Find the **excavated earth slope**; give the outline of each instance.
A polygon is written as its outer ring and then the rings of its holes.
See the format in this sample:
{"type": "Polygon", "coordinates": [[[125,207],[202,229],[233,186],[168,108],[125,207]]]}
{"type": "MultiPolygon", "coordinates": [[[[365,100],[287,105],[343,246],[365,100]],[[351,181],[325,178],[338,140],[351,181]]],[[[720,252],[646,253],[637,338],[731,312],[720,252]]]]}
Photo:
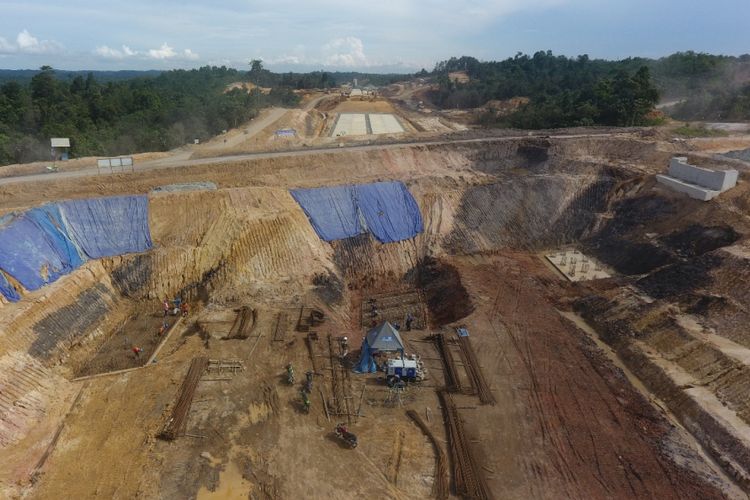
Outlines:
{"type": "MultiPolygon", "coordinates": [[[[47,287],[24,294],[20,303],[0,303],[0,449],[11,465],[0,478],[9,492],[29,491],[43,498],[68,481],[60,475],[86,438],[55,447],[47,474],[34,489],[27,482],[77,394],[71,434],[97,400],[115,401],[129,393],[125,386],[96,382],[90,388],[72,380],[86,362],[129,316],[176,294],[208,311],[251,303],[259,309],[315,301],[335,323],[358,334],[355,306],[364,290],[402,286],[422,288],[433,329],[464,321],[482,347],[479,358],[502,399],[497,407],[478,409],[468,432],[502,450],[506,445],[517,461],[479,443],[477,452],[491,465],[490,485],[498,498],[657,496],[671,498],[707,498],[738,493],[718,471],[713,459],[744,489],[750,489],[750,376],[749,291],[750,253],[747,242],[750,195],[744,182],[714,202],[703,203],[668,192],[654,182],[653,174],[665,167],[672,152],[646,139],[623,137],[533,138],[454,145],[397,147],[378,151],[344,151],[114,175],[0,188],[0,210],[3,214],[52,200],[147,192],[169,182],[215,182],[219,190],[149,194],[150,226],[155,248],[148,252],[92,261],[47,287]],[[420,206],[425,231],[412,240],[382,245],[367,235],[327,244],[318,237],[287,189],[380,180],[404,180],[420,206]],[[612,279],[580,284],[569,284],[542,263],[541,253],[574,245],[615,271],[612,279]],[[652,406],[578,326],[558,314],[581,314],[668,410],[652,406]],[[510,430],[489,435],[499,421],[510,430]],[[506,358],[507,368],[493,360],[506,358]]],[[[154,465],[154,447],[126,447],[139,467],[122,469],[111,481],[134,484],[114,491],[101,480],[95,490],[79,485],[81,498],[98,494],[159,496],[164,491],[192,496],[199,486],[216,485],[199,474],[183,487],[163,479],[147,487],[137,473],[154,465]]],[[[137,413],[121,432],[150,443],[166,397],[154,388],[149,410],[137,413]]],[[[299,474],[300,469],[264,464],[274,483],[270,496],[292,497],[299,491],[279,471],[299,474]]],[[[181,350],[200,351],[187,332],[168,359],[144,374],[175,368],[181,350]]],[[[427,493],[415,487],[383,495],[419,497],[427,493]]],[[[351,467],[370,467],[358,455],[351,467]]],[[[108,458],[80,456],[82,464],[108,458]]],[[[101,436],[104,452],[109,434],[101,436]]],[[[294,432],[281,426],[274,433],[294,432]]]]}

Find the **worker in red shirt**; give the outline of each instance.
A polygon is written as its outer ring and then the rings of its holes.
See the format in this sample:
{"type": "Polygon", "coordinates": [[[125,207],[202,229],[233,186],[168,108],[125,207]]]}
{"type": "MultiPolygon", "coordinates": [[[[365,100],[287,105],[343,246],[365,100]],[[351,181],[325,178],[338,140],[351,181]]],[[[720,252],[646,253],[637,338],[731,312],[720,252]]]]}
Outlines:
{"type": "Polygon", "coordinates": [[[142,348],[138,347],[139,346],[134,346],[133,345],[132,350],[136,358],[139,358],[142,351],[142,348]]]}

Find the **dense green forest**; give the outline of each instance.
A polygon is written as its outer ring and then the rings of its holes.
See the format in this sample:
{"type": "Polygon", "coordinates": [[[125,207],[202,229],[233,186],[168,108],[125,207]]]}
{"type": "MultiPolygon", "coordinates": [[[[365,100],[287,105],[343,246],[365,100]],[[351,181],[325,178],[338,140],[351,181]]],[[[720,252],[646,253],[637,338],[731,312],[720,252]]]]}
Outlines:
{"type": "Polygon", "coordinates": [[[660,59],[630,58],[618,61],[590,59],[586,55],[575,58],[554,55],[548,51],[531,56],[520,54],[502,61],[481,62],[471,57],[454,58],[438,63],[432,73],[420,72],[416,76],[434,76],[440,87],[432,99],[442,107],[478,107],[490,100],[524,96],[530,98],[530,103],[510,116],[496,117],[489,114],[484,118],[485,124],[537,128],[600,124],[605,125],[643,125],[653,123],[653,116],[649,111],[659,99],[681,101],[679,105],[668,110],[670,115],[682,119],[750,120],[750,54],[736,57],[690,52],[680,52],[660,59]],[[451,82],[447,74],[453,71],[465,71],[472,79],[464,84],[451,82]]]}
{"type": "Polygon", "coordinates": [[[69,81],[56,79],[53,68],[45,67],[25,85],[12,81],[0,85],[0,163],[4,164],[50,158],[49,137],[71,137],[73,156],[126,154],[135,152],[166,150],[199,139],[204,139],[252,118],[263,107],[273,105],[296,105],[299,98],[289,89],[273,88],[268,96],[256,90],[250,93],[240,90],[224,91],[228,83],[245,79],[246,73],[224,67],[205,67],[195,70],[176,70],[165,72],[154,78],[139,78],[117,82],[100,83],[91,75],[85,78],[79,75],[69,81]]]}
{"type": "Polygon", "coordinates": [[[589,59],[586,55],[575,58],[554,55],[549,52],[536,52],[533,56],[520,54],[500,62],[482,62],[470,57],[454,58],[437,64],[434,73],[440,86],[433,96],[435,102],[442,107],[478,107],[490,100],[501,100],[521,96],[529,98],[530,102],[508,116],[497,117],[488,113],[484,123],[525,128],[548,128],[595,125],[628,126],[650,124],[649,113],[660,98],[648,67],[633,60],[615,62],[589,59]],[[463,84],[452,82],[447,74],[454,71],[465,71],[472,80],[463,84]]]}
{"type": "MultiPolygon", "coordinates": [[[[249,72],[220,66],[160,72],[58,72],[47,66],[36,72],[0,70],[0,165],[49,158],[49,137],[71,137],[73,156],[129,154],[144,151],[162,151],[199,139],[203,140],[254,117],[261,108],[274,105],[295,106],[299,99],[293,89],[330,88],[357,79],[359,84],[382,86],[408,78],[404,75],[383,75],[346,72],[275,73],[264,68],[260,60],[250,62],[249,72]],[[262,87],[271,87],[270,93],[225,90],[229,83],[248,80],[262,87]]],[[[484,125],[526,128],[550,128],[592,125],[626,126],[652,124],[657,119],[652,111],[660,97],[681,102],[668,110],[672,116],[686,120],[750,120],[750,55],[734,57],[685,52],[658,59],[630,58],[619,61],[594,60],[584,55],[574,58],[555,56],[550,51],[518,56],[501,61],[482,62],[472,57],[452,58],[437,64],[432,72],[422,71],[415,76],[432,78],[439,84],[431,99],[444,108],[480,107],[489,101],[525,96],[531,100],[511,115],[499,116],[489,111],[481,120],[484,125]],[[463,84],[452,82],[447,75],[453,71],[466,71],[471,81],[463,84]]]]}
{"type": "Polygon", "coordinates": [[[669,114],[678,119],[690,120],[743,121],[750,120],[750,54],[738,57],[718,56],[706,54],[679,53],[659,61],[659,74],[660,84],[669,88],[672,99],[679,100],[679,104],[669,109],[669,114]]]}
{"type": "Polygon", "coordinates": [[[131,154],[137,152],[167,150],[198,139],[202,140],[251,119],[264,107],[276,105],[293,106],[300,100],[292,89],[329,88],[358,77],[361,83],[386,84],[405,77],[401,75],[367,75],[356,73],[273,73],[263,68],[261,61],[252,61],[249,72],[223,67],[205,67],[194,70],[175,70],[163,72],[143,72],[143,76],[134,77],[138,72],[100,72],[103,82],[92,73],[64,72],[61,78],[50,66],[30,74],[26,71],[4,71],[5,82],[0,85],[0,164],[7,164],[48,159],[50,155],[49,137],[71,137],[71,156],[131,154]],[[250,81],[262,87],[271,87],[270,93],[266,94],[256,89],[249,93],[239,89],[225,93],[227,84],[239,81],[250,81]]]}

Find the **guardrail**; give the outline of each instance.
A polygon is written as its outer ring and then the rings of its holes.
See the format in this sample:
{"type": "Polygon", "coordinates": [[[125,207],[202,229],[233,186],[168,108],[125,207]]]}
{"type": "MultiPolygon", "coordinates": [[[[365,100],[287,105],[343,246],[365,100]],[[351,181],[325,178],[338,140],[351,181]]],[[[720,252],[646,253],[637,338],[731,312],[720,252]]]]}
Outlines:
{"type": "Polygon", "coordinates": [[[115,168],[119,168],[121,173],[122,172],[129,168],[134,173],[134,163],[132,157],[113,157],[111,158],[105,158],[97,160],[98,173],[102,173],[102,169],[110,168],[110,173],[115,173],[115,168]]]}

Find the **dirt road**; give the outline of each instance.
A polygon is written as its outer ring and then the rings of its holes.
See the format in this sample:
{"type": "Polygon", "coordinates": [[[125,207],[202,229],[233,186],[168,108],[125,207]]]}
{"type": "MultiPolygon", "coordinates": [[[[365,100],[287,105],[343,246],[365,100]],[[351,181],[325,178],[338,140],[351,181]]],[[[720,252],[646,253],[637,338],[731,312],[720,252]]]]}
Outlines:
{"type": "MultiPolygon", "coordinates": [[[[183,166],[187,167],[207,165],[247,160],[258,160],[287,157],[298,157],[323,153],[335,154],[340,152],[361,151],[395,150],[419,146],[436,146],[452,144],[462,144],[491,143],[513,141],[529,137],[528,134],[514,136],[481,138],[429,140],[401,142],[388,144],[345,145],[338,147],[322,147],[270,152],[264,152],[194,159],[187,159],[183,153],[172,157],[146,162],[136,165],[136,173],[144,171],[171,168],[183,166]]],[[[69,172],[62,172],[13,177],[0,179],[0,186],[4,185],[28,182],[51,182],[63,179],[78,178],[99,175],[97,167],[69,172]]],[[[572,139],[626,136],[627,132],[611,132],[609,133],[579,134],[555,135],[554,139],[572,139]]]]}
{"type": "Polygon", "coordinates": [[[232,130],[213,139],[204,146],[209,149],[225,149],[235,147],[252,137],[273,124],[286,114],[289,110],[285,108],[272,108],[264,110],[262,114],[242,127],[232,130]]]}

